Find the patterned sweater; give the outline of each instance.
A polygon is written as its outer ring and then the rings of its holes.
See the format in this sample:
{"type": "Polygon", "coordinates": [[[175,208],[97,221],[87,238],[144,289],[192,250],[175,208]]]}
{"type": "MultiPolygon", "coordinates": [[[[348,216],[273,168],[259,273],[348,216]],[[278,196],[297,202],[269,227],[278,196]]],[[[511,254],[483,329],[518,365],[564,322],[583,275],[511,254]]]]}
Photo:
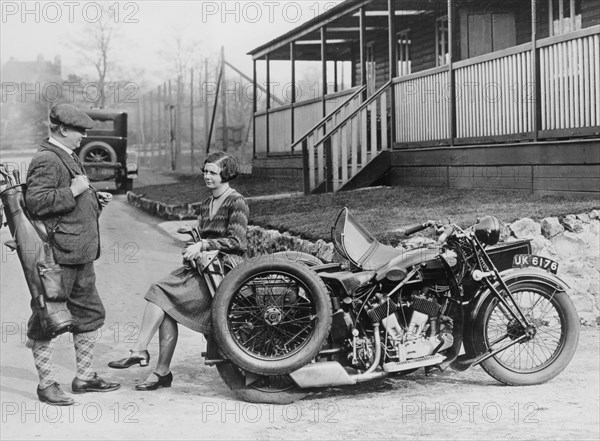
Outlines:
{"type": "Polygon", "coordinates": [[[215,214],[212,220],[209,218],[210,206],[212,196],[202,202],[198,219],[198,229],[202,239],[207,239],[208,246],[208,250],[218,250],[230,254],[243,255],[247,248],[247,230],[249,211],[247,204],[243,196],[234,190],[225,199],[215,214]]]}

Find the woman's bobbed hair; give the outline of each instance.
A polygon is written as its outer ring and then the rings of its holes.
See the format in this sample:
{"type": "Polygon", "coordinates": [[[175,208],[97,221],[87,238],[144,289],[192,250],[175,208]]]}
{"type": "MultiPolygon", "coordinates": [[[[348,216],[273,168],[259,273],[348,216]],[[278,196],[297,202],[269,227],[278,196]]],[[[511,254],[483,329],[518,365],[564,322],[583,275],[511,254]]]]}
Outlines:
{"type": "Polygon", "coordinates": [[[203,167],[208,163],[213,163],[218,165],[221,169],[220,175],[223,182],[228,182],[236,178],[238,174],[238,166],[237,162],[235,158],[223,152],[216,152],[210,154],[204,161],[203,167]]]}

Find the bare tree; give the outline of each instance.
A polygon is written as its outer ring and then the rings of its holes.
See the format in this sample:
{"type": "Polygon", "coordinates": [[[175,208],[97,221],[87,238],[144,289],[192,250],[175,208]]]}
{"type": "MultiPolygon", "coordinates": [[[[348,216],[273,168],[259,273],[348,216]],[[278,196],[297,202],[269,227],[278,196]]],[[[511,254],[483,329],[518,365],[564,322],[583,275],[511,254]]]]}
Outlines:
{"type": "Polygon", "coordinates": [[[191,67],[198,73],[202,66],[203,55],[200,41],[193,38],[193,36],[189,37],[184,34],[184,30],[180,29],[173,29],[169,38],[165,39],[163,47],[158,52],[159,58],[165,61],[167,68],[167,77],[181,77],[183,82],[187,82],[191,67]]]}
{"type": "Polygon", "coordinates": [[[107,82],[115,68],[115,62],[114,55],[112,50],[114,41],[117,39],[119,30],[115,21],[114,8],[101,2],[100,6],[102,13],[100,19],[92,23],[86,23],[82,36],[72,41],[70,44],[94,70],[94,74],[97,85],[97,91],[93,101],[94,107],[101,108],[105,107],[107,99],[107,82]]]}

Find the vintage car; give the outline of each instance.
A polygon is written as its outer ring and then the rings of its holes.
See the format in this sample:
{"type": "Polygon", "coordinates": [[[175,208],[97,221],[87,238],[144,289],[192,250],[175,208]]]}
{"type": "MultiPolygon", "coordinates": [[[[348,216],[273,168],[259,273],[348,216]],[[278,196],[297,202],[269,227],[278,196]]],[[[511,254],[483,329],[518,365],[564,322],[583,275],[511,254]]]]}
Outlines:
{"type": "Polygon", "coordinates": [[[83,139],[79,148],[75,151],[84,164],[87,173],[91,181],[114,181],[117,190],[124,191],[131,190],[138,171],[137,155],[134,151],[127,152],[127,113],[123,111],[111,110],[89,110],[85,112],[95,121],[95,127],[87,132],[87,137],[83,139]]]}

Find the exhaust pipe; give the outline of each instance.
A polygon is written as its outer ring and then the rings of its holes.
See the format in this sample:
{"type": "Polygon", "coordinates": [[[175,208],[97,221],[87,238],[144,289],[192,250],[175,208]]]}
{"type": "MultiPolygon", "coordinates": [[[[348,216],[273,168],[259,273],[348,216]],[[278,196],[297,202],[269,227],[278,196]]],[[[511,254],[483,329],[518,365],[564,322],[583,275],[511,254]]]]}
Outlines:
{"type": "Polygon", "coordinates": [[[387,376],[387,372],[383,371],[375,372],[381,359],[381,350],[379,328],[379,324],[374,324],[375,353],[373,362],[366,372],[359,374],[349,374],[346,370],[340,363],[335,361],[321,362],[312,362],[289,374],[292,379],[301,388],[329,387],[338,386],[353,385],[359,383],[383,378],[387,376]]]}

